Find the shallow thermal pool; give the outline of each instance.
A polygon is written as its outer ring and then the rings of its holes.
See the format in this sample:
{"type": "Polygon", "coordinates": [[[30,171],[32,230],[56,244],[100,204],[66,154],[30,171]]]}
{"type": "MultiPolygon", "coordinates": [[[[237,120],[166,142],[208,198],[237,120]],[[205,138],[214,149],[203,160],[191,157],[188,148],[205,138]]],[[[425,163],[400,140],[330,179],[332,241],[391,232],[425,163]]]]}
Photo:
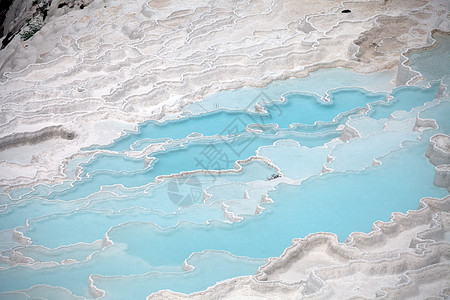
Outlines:
{"type": "MultiPolygon", "coordinates": [[[[251,275],[271,257],[280,255],[293,239],[322,231],[335,233],[344,242],[352,231],[369,232],[375,220],[388,221],[391,213],[417,209],[421,197],[442,197],[448,194],[447,190],[433,185],[434,167],[424,155],[432,134],[450,132],[450,98],[437,97],[441,78],[435,78],[426,86],[392,87],[393,72],[361,75],[342,68],[316,71],[307,78],[276,82],[264,88],[246,88],[218,93],[197,104],[188,105],[180,118],[162,122],[150,121],[140,125],[137,132],[128,132],[113,143],[105,146],[93,145],[69,162],[66,168],[68,180],[61,184],[37,186],[2,192],[0,196],[0,252],[3,257],[23,262],[14,266],[0,259],[0,299],[46,296],[61,299],[94,298],[90,291],[103,289],[105,299],[142,299],[164,288],[187,293],[203,290],[219,281],[242,275],[251,275]],[[440,128],[413,131],[417,114],[422,118],[435,119],[440,128]],[[349,127],[359,134],[348,139],[349,127]]],[[[419,65],[420,55],[416,53],[412,64],[419,65]]]]}

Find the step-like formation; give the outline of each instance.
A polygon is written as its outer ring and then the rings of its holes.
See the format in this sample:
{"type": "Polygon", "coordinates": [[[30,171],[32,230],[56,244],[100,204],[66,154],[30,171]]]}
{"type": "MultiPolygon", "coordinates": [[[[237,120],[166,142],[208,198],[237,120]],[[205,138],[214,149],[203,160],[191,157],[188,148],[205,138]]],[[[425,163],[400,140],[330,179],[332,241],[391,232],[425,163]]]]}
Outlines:
{"type": "Polygon", "coordinates": [[[202,299],[210,297],[217,297],[225,299],[243,298],[260,299],[347,299],[353,297],[367,299],[403,299],[426,296],[438,299],[445,299],[450,296],[449,281],[450,256],[448,238],[450,230],[450,196],[443,199],[425,198],[421,200],[419,209],[406,214],[396,213],[392,214],[390,222],[376,222],[369,234],[353,233],[344,244],[339,242],[335,234],[321,233],[312,234],[303,239],[295,239],[279,258],[271,258],[267,264],[259,269],[255,276],[241,277],[225,281],[205,291],[187,295],[166,291],[162,291],[151,296],[146,299],[202,299]]]}
{"type": "MultiPolygon", "coordinates": [[[[295,239],[279,258],[272,258],[254,275],[225,280],[204,291],[188,295],[161,290],[165,279],[176,289],[184,282],[198,283],[199,278],[211,280],[195,292],[238,274],[252,274],[269,257],[258,247],[261,219],[278,225],[277,213],[295,222],[295,216],[283,206],[293,199],[272,200],[271,192],[303,187],[312,181],[323,187],[340,175],[350,181],[375,172],[375,178],[403,176],[403,168],[382,169],[395,163],[413,172],[422,173],[410,182],[423,183],[429,176],[424,155],[431,132],[448,133],[450,104],[445,80],[419,85],[424,75],[410,67],[410,55],[416,50],[436,47],[433,33],[445,34],[450,30],[446,0],[352,1],[240,1],[233,3],[225,1],[137,0],[125,1],[55,0],[41,29],[14,38],[0,53],[0,275],[4,276],[1,297],[35,297],[54,292],[60,299],[79,299],[79,295],[109,298],[131,290],[147,295],[146,291],[161,291],[148,298],[270,298],[339,299],[352,297],[397,299],[430,296],[448,298],[450,197],[422,199],[418,210],[392,214],[390,223],[376,222],[369,234],[354,233],[342,244],[337,238],[350,233],[314,233],[302,239],[295,239]],[[281,91],[274,100],[259,90],[263,99],[246,102],[239,98],[197,102],[217,93],[246,86],[261,87],[291,77],[303,77],[309,74],[316,76],[317,86],[297,93],[297,87],[281,91]],[[193,165],[194,149],[208,150],[255,138],[260,144],[222,168],[193,165]],[[393,84],[371,84],[345,87],[326,81],[344,82],[344,78],[322,77],[312,71],[342,66],[366,74],[386,70],[395,75],[395,85],[406,85],[391,91],[393,84]],[[233,236],[254,242],[244,255],[234,245],[233,236]],[[197,106],[196,117],[179,119],[185,107],[197,106]],[[248,111],[272,112],[269,125],[248,111]],[[170,121],[166,123],[136,124],[149,120],[170,121]],[[306,106],[289,107],[296,99],[306,106]],[[308,120],[315,113],[325,120],[308,120]],[[284,104],[285,114],[274,117],[284,104]],[[208,273],[212,264],[221,271],[208,273]],[[190,198],[181,193],[188,185],[190,198]],[[231,243],[215,244],[221,238],[231,243]],[[73,280],[60,280],[69,274],[73,280]],[[347,109],[335,109],[338,103],[347,109]],[[221,111],[222,106],[235,111],[221,111]]],[[[449,188],[449,135],[439,134],[432,136],[427,156],[435,166],[435,185],[449,188]]],[[[448,192],[432,185],[432,177],[423,190],[411,188],[410,200],[417,202],[423,196],[443,197],[448,192]]],[[[329,74],[357,75],[346,70],[332,69],[329,74]]],[[[340,190],[342,202],[354,185],[340,190]]],[[[279,255],[292,239],[290,235],[287,244],[278,243],[281,250],[270,255],[279,255]]],[[[303,212],[302,202],[287,208],[303,212]]],[[[264,240],[268,249],[275,231],[264,240]]],[[[306,235],[297,232],[298,228],[288,228],[297,237],[306,235]]]]}
{"type": "Polygon", "coordinates": [[[438,134],[431,137],[430,141],[430,145],[427,151],[426,155],[430,160],[431,163],[436,166],[435,169],[435,173],[434,184],[438,186],[447,188],[450,192],[450,136],[445,134],[438,134]]]}
{"type": "MultiPolygon", "coordinates": [[[[0,138],[17,133],[31,134],[47,127],[62,125],[66,131],[75,133],[75,140],[55,140],[39,150],[39,160],[13,165],[3,159],[2,167],[16,170],[16,174],[0,184],[8,186],[33,183],[61,177],[61,161],[79,151],[82,147],[97,143],[107,143],[118,137],[124,128],[133,128],[137,122],[159,118],[180,110],[181,106],[201,99],[217,91],[245,86],[262,86],[276,79],[303,76],[318,68],[343,66],[366,72],[396,67],[402,50],[433,43],[428,39],[430,30],[437,28],[447,30],[446,1],[359,1],[351,2],[331,1],[323,2],[272,1],[228,3],[169,1],[148,1],[136,0],[125,3],[118,1],[95,1],[80,9],[67,10],[72,1],[58,8],[55,0],[44,26],[25,42],[18,35],[0,54],[0,99],[1,103],[0,138]],[[342,9],[350,9],[351,13],[341,14],[342,9]]],[[[397,82],[406,82],[409,73],[403,70],[397,82]]]]}

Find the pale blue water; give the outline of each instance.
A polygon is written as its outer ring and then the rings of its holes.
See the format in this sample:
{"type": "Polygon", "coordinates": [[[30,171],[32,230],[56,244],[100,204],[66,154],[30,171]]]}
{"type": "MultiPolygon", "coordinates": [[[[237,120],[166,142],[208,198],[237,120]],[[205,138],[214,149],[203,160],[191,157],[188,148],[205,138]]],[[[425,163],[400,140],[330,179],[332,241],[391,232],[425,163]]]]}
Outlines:
{"type": "Polygon", "coordinates": [[[443,82],[450,86],[450,78],[449,74],[450,66],[450,36],[448,35],[435,34],[434,37],[437,43],[436,46],[429,50],[425,51],[418,52],[414,52],[409,55],[409,66],[415,70],[419,71],[427,80],[440,80],[444,78],[443,82]],[[435,59],[438,57],[440,59],[435,59]]]}
{"type": "Polygon", "coordinates": [[[391,90],[385,73],[365,77],[343,69],[316,72],[304,80],[289,80],[272,84],[264,89],[247,88],[219,93],[199,104],[209,112],[196,111],[193,104],[186,108],[197,115],[185,114],[183,118],[162,123],[150,121],[140,125],[138,133],[131,133],[106,146],[91,146],[89,151],[99,151],[86,160],[71,162],[69,178],[74,178],[77,164],[83,168],[79,180],[69,180],[61,184],[46,184],[2,193],[0,205],[0,254],[9,257],[13,249],[39,262],[59,264],[45,267],[10,266],[4,263],[0,264],[0,292],[30,289],[19,293],[0,293],[0,299],[20,299],[24,297],[50,297],[62,299],[90,298],[87,282],[91,275],[96,286],[106,291],[105,299],[143,298],[163,288],[188,293],[205,289],[219,281],[237,276],[254,274],[268,257],[279,256],[294,238],[304,237],[313,232],[335,232],[342,242],[354,231],[369,232],[375,220],[388,221],[392,212],[404,212],[417,208],[421,197],[442,197],[448,194],[447,190],[433,186],[434,168],[424,155],[428,145],[429,137],[438,132],[450,133],[450,99],[434,100],[438,87],[436,82],[429,87],[401,87],[391,90]],[[241,163],[242,171],[196,174],[196,197],[190,205],[179,206],[173,197],[174,193],[189,193],[189,187],[174,192],[172,179],[156,180],[158,176],[203,169],[224,171],[236,168],[234,162],[258,155],[252,161],[241,163]],[[155,158],[148,166],[146,157],[132,158],[126,155],[129,150],[139,151],[154,143],[165,143],[165,149],[148,155],[155,158]],[[438,130],[427,130],[420,134],[411,130],[417,113],[423,118],[434,118],[440,126],[438,130]],[[347,120],[364,136],[344,143],[337,138],[347,120]],[[24,246],[11,239],[13,228],[32,240],[32,246],[24,246]],[[261,214],[255,215],[260,195],[265,192],[273,199],[273,204],[260,204],[265,208],[261,214]],[[373,82],[385,84],[385,91],[370,92],[356,86],[370,86],[373,82]],[[243,221],[230,223],[226,208],[239,214],[243,221]],[[259,100],[268,112],[263,114],[252,112],[253,107],[259,100]],[[106,233],[114,245],[102,248],[101,244],[106,233]],[[185,260],[196,269],[184,272],[181,266],[185,260]],[[337,171],[321,175],[323,165],[337,171]],[[66,266],[60,263],[68,258],[79,261],[66,266]],[[372,162],[376,157],[383,165],[373,167],[372,162]],[[187,138],[193,131],[204,135],[187,138]],[[282,179],[270,180],[273,176],[282,174],[282,179]],[[331,155],[336,159],[327,162],[327,155],[331,155]],[[274,165],[269,165],[265,160],[270,158],[274,165]],[[300,179],[304,182],[285,183],[300,179]],[[385,103],[388,95],[394,98],[385,103]],[[282,93],[285,101],[279,100],[282,93]]]}
{"type": "Polygon", "coordinates": [[[359,74],[347,69],[337,68],[331,69],[321,69],[312,73],[307,78],[295,78],[274,82],[262,88],[245,87],[237,90],[227,90],[208,96],[200,103],[189,104],[185,109],[195,114],[211,111],[218,108],[239,109],[248,109],[253,110],[253,106],[259,101],[266,101],[280,99],[280,96],[290,91],[299,91],[311,93],[322,96],[327,92],[337,88],[348,87],[358,88],[363,86],[368,90],[378,92],[388,92],[393,88],[392,79],[396,74],[391,70],[385,71],[374,74],[359,74]]]}
{"type": "Polygon", "coordinates": [[[349,172],[345,174],[329,174],[309,179],[300,186],[282,185],[278,186],[277,191],[269,194],[276,204],[266,205],[267,209],[261,216],[252,217],[238,223],[228,224],[217,223],[213,231],[210,226],[202,225],[181,224],[177,229],[159,230],[150,226],[141,227],[134,223],[114,228],[110,234],[111,239],[125,243],[129,246],[128,250],[130,254],[144,259],[153,265],[180,264],[190,253],[200,251],[205,248],[225,250],[237,255],[262,258],[272,256],[279,256],[295,237],[303,237],[312,232],[323,231],[335,232],[343,241],[353,231],[369,232],[373,222],[379,219],[388,221],[391,211],[405,212],[409,209],[416,209],[417,200],[425,196],[442,197],[448,194],[446,190],[437,188],[432,185],[432,179],[434,175],[434,168],[424,156],[428,143],[424,142],[410,143],[403,149],[384,159],[385,164],[365,172],[349,172]],[[173,250],[167,253],[164,248],[168,246],[173,250]],[[374,183],[382,188],[375,187],[374,183]],[[411,161],[417,162],[411,165],[411,161]]]}
{"type": "Polygon", "coordinates": [[[430,88],[425,89],[418,87],[413,87],[409,86],[396,88],[391,94],[394,98],[387,103],[375,103],[373,106],[374,110],[369,116],[375,119],[387,118],[395,111],[401,110],[408,111],[414,108],[434,99],[439,87],[439,82],[433,82],[430,88]]]}
{"type": "MultiPolygon", "coordinates": [[[[284,95],[285,101],[279,101],[279,96],[274,99],[266,99],[271,103],[260,102],[268,113],[254,113],[244,110],[217,110],[176,120],[170,120],[163,123],[150,121],[139,127],[139,132],[125,136],[108,146],[99,148],[115,151],[129,150],[131,146],[137,141],[145,139],[159,142],[169,139],[177,140],[185,138],[193,132],[200,133],[206,136],[235,134],[242,133],[249,124],[278,124],[280,128],[288,128],[290,124],[299,123],[305,125],[312,125],[316,122],[332,122],[339,114],[359,108],[365,107],[367,103],[384,100],[387,93],[372,93],[368,91],[357,89],[339,89],[330,92],[330,102],[325,101],[315,94],[303,92],[292,92],[284,95]]],[[[142,149],[144,145],[140,145],[138,149],[132,148],[136,150],[142,149]]]]}
{"type": "Polygon", "coordinates": [[[110,277],[95,276],[93,277],[99,288],[108,291],[104,298],[109,299],[122,299],[125,290],[127,297],[134,299],[143,299],[154,291],[161,289],[166,289],[177,290],[184,293],[190,293],[194,291],[191,287],[196,286],[205,289],[219,281],[225,276],[230,279],[237,275],[251,273],[259,266],[268,262],[264,259],[249,259],[245,257],[236,257],[227,253],[211,251],[205,253],[195,253],[189,260],[190,264],[195,265],[195,269],[190,272],[167,273],[163,274],[154,272],[142,275],[125,278],[120,276],[110,277]],[[198,282],[199,277],[203,278],[202,282],[198,282]],[[128,287],[132,284],[133,288],[128,287]],[[214,260],[214,264],[210,263],[214,260]]]}
{"type": "Polygon", "coordinates": [[[75,181],[73,189],[50,195],[50,199],[72,200],[85,197],[100,190],[102,185],[121,184],[127,188],[140,186],[153,182],[158,175],[174,174],[184,171],[203,169],[223,170],[233,168],[234,162],[252,156],[259,147],[269,145],[283,137],[295,140],[307,147],[319,146],[339,136],[337,125],[345,122],[349,116],[357,114],[369,103],[373,103],[374,110],[370,117],[378,118],[387,117],[395,110],[410,110],[414,107],[434,99],[439,84],[434,83],[431,88],[408,88],[415,90],[410,92],[398,87],[391,95],[395,98],[387,104],[378,104],[386,99],[386,93],[373,93],[359,89],[339,89],[329,93],[330,102],[322,101],[317,95],[305,93],[287,93],[285,102],[276,101],[265,105],[269,114],[258,114],[245,111],[220,111],[160,124],[153,122],[144,124],[139,134],[132,134],[122,138],[107,148],[111,151],[125,151],[139,139],[160,138],[169,134],[175,128],[179,128],[173,139],[183,139],[193,132],[198,132],[210,137],[200,138],[194,141],[186,142],[185,146],[178,147],[152,154],[155,159],[147,169],[143,159],[130,159],[121,155],[112,157],[108,154],[99,155],[88,164],[83,164],[83,175],[89,177],[82,181],[75,181]],[[292,124],[297,123],[311,126],[316,122],[325,122],[313,127],[300,127],[261,134],[245,133],[245,126],[259,122],[263,124],[272,123],[286,129],[292,124]],[[210,165],[200,157],[206,145],[212,145],[215,151],[220,152],[220,161],[210,165]],[[330,131],[329,126],[334,124],[334,129],[330,131]],[[306,129],[307,133],[301,133],[302,129],[306,129]],[[230,134],[234,137],[224,137],[230,134]]]}

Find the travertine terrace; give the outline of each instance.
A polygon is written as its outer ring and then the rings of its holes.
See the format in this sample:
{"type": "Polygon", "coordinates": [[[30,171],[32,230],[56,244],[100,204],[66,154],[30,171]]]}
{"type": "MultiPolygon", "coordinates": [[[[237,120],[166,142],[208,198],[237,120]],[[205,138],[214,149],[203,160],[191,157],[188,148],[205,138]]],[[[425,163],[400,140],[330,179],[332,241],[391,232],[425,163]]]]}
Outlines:
{"type": "MultiPolygon", "coordinates": [[[[2,36],[4,48],[0,50],[0,187],[7,200],[0,199],[0,214],[12,206],[26,205],[8,194],[46,184],[42,190],[64,181],[81,179],[81,164],[98,154],[109,154],[108,150],[85,149],[93,145],[107,145],[130,131],[137,131],[140,123],[150,120],[166,121],[180,118],[184,107],[219,92],[244,87],[263,87],[278,80],[305,77],[317,70],[329,68],[347,68],[360,74],[388,71],[393,74],[391,85],[410,86],[425,79],[423,75],[409,66],[408,54],[435,47],[434,33],[446,34],[450,33],[449,2],[444,0],[388,0],[346,1],[334,0],[268,1],[94,0],[54,1],[34,1],[48,8],[39,30],[29,39],[22,38],[26,29],[18,30],[31,15],[24,10],[4,29],[4,33],[16,30],[16,37],[2,36]]],[[[272,258],[253,275],[228,279],[208,288],[188,295],[167,290],[148,295],[147,299],[237,299],[361,299],[448,299],[450,295],[450,196],[440,199],[428,197],[421,200],[418,208],[402,214],[393,211],[389,222],[375,222],[370,233],[353,232],[344,243],[334,233],[318,232],[294,240],[280,257],[272,258]]],[[[314,150],[324,156],[313,172],[301,178],[288,178],[274,161],[265,157],[278,142],[258,148],[254,156],[235,162],[234,169],[223,171],[200,170],[161,175],[155,179],[156,183],[191,174],[240,174],[246,164],[266,164],[273,176],[252,186],[255,190],[263,185],[269,190],[279,184],[300,184],[307,178],[342,170],[359,171],[382,165],[380,158],[401,148],[408,142],[422,139],[427,130],[439,128],[435,120],[422,117],[422,113],[448,101],[448,88],[441,79],[434,101],[416,110],[396,112],[386,119],[371,122],[366,133],[358,120],[350,119],[339,127],[341,135],[314,150]],[[374,153],[368,165],[364,162],[346,169],[335,158],[346,153],[349,141],[384,135],[401,136],[394,148],[374,153]]],[[[32,242],[25,232],[47,215],[25,218],[22,227],[0,231],[0,270],[27,268],[37,270],[93,261],[105,249],[122,246],[111,237],[120,225],[103,232],[104,238],[91,243],[69,244],[74,249],[81,248],[89,254],[84,260],[69,258],[59,261],[41,262],[22,253],[32,242]]],[[[449,132],[432,135],[426,155],[435,167],[434,185],[450,189],[449,132]]],[[[245,190],[242,194],[251,201],[241,206],[223,202],[218,207],[228,223],[239,222],[250,214],[264,214],[264,204],[273,202],[266,193],[245,190]]],[[[151,155],[168,145],[161,141],[142,150],[126,151],[124,160],[132,158],[145,159],[145,169],[155,160],[151,155]]],[[[92,204],[89,194],[78,208],[76,201],[58,202],[65,209],[52,214],[69,218],[92,204]]],[[[89,274],[85,289],[91,298],[109,297],[97,284],[95,274],[89,274]]],[[[229,186],[225,185],[202,190],[203,204],[229,186]]],[[[14,296],[33,298],[42,286],[36,285],[14,296]]],[[[149,213],[134,207],[110,212],[112,217],[120,218],[123,211],[136,209],[136,215],[149,213]]],[[[57,292],[69,299],[86,299],[62,288],[57,292]]],[[[280,146],[308,151],[301,143],[289,141],[280,146]]],[[[195,270],[187,256],[181,268],[188,273],[195,270]]],[[[249,110],[264,111],[263,107],[258,104],[249,110]]],[[[359,113],[363,115],[372,109],[369,105],[359,113]]],[[[194,132],[186,140],[202,137],[194,132]]],[[[23,1],[23,7],[30,8],[31,1],[23,1]]],[[[327,90],[322,101],[329,101],[327,90]]],[[[113,189],[99,192],[114,194],[113,189]]],[[[42,253],[54,253],[46,247],[42,253]]]]}
{"type": "MultiPolygon", "coordinates": [[[[431,44],[430,31],[434,29],[448,29],[448,4],[444,1],[406,1],[304,1],[300,4],[295,1],[224,2],[146,1],[95,1],[82,9],[75,9],[61,16],[56,1],[50,9],[54,16],[50,16],[44,27],[29,40],[23,42],[18,35],[0,54],[2,116],[1,125],[1,139],[16,133],[32,134],[47,127],[63,125],[66,131],[73,132],[76,137],[72,140],[51,139],[43,143],[30,142],[34,156],[25,157],[20,163],[1,161],[1,167],[6,171],[1,184],[11,186],[61,178],[65,159],[77,153],[80,148],[97,143],[107,143],[120,136],[123,129],[134,129],[137,123],[150,119],[160,119],[178,112],[185,103],[197,101],[217,91],[245,86],[262,86],[277,79],[304,76],[315,69],[329,67],[348,67],[360,72],[373,72],[397,67],[402,54],[410,48],[419,48],[431,44]],[[351,14],[340,13],[345,8],[351,8],[351,14]]],[[[407,81],[401,69],[399,84],[407,81]]]]}

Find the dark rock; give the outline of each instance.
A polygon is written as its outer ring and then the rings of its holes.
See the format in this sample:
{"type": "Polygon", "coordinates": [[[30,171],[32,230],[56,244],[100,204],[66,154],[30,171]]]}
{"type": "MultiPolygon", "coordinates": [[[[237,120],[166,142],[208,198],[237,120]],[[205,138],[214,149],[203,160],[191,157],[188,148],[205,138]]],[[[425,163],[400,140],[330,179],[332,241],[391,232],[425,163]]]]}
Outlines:
{"type": "Polygon", "coordinates": [[[14,38],[15,34],[11,32],[9,32],[4,39],[3,38],[2,44],[0,48],[0,50],[5,48],[13,38],[14,38]]]}
{"type": "Polygon", "coordinates": [[[11,148],[16,147],[27,145],[34,145],[51,139],[55,139],[59,138],[67,140],[72,140],[78,135],[74,132],[65,130],[61,125],[56,126],[50,126],[34,132],[25,132],[15,133],[11,135],[0,138],[0,151],[11,148]]]}
{"type": "Polygon", "coordinates": [[[4,36],[4,24],[6,17],[7,12],[8,12],[13,2],[13,0],[0,0],[0,37],[4,36]]]}

